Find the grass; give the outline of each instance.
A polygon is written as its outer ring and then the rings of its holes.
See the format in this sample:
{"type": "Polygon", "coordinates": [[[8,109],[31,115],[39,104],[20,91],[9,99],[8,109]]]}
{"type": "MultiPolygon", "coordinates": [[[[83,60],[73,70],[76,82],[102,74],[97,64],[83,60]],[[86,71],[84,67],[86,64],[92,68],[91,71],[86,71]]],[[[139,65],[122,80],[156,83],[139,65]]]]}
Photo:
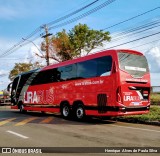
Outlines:
{"type": "Polygon", "coordinates": [[[150,96],[151,100],[151,104],[154,105],[160,105],[160,93],[151,93],[151,98],[150,96]]]}

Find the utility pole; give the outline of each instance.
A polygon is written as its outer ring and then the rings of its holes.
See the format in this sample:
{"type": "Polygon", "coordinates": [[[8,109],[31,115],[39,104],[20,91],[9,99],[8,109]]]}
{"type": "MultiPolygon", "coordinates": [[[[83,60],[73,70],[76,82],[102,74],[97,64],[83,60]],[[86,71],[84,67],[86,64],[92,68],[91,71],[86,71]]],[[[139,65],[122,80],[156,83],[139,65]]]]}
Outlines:
{"type": "Polygon", "coordinates": [[[49,64],[49,40],[48,36],[53,35],[50,33],[48,33],[48,29],[47,25],[44,25],[43,27],[45,30],[45,35],[41,37],[45,38],[46,46],[45,48],[46,52],[46,61],[48,67],[49,64]]]}

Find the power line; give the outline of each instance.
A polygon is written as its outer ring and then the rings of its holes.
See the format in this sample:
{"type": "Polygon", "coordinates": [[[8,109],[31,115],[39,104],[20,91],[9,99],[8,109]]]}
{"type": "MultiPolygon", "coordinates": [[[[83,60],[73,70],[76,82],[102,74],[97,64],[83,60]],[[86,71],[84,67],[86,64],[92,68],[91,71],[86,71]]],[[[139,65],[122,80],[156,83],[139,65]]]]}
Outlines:
{"type": "MultiPolygon", "coordinates": [[[[51,27],[50,26],[49,30],[52,29],[53,29],[64,26],[65,25],[72,23],[93,13],[115,1],[116,0],[110,0],[106,1],[100,5],[74,18],[59,24],[51,27]]],[[[49,23],[47,24],[52,25],[54,24],[55,21],[55,23],[65,19],[65,17],[68,18],[71,16],[76,14],[84,9],[85,9],[90,6],[96,3],[97,2],[99,1],[97,0],[95,1],[94,1],[83,7],[75,11],[60,18],[56,20],[49,23]]],[[[16,44],[12,47],[6,51],[2,54],[0,56],[1,57],[7,56],[15,51],[21,47],[27,44],[28,43],[25,43],[21,41],[20,42],[16,44]]],[[[128,21],[143,15],[153,11],[160,8],[160,7],[157,7],[153,9],[138,15],[121,22],[120,22],[109,27],[103,29],[103,30],[116,26],[120,24],[128,21]]],[[[34,36],[34,35],[42,29],[43,28],[39,27],[38,28],[25,38],[26,39],[27,39],[34,36]]],[[[146,28],[145,32],[147,30],[146,28]]],[[[148,29],[149,31],[149,28],[148,29]]],[[[38,37],[39,39],[39,36],[38,37]]]]}
{"type": "Polygon", "coordinates": [[[122,39],[128,36],[129,36],[133,35],[131,36],[138,34],[143,33],[152,29],[154,29],[160,26],[160,18],[157,22],[156,20],[156,23],[152,24],[148,24],[147,22],[147,24],[143,26],[139,26],[133,29],[127,31],[123,31],[123,32],[112,36],[113,40],[112,38],[112,42],[114,42],[118,40],[122,39]]]}
{"type": "MultiPolygon", "coordinates": [[[[155,25],[159,24],[160,23],[160,19],[158,16],[158,19],[152,22],[149,22],[142,25],[129,29],[128,29],[125,31],[123,31],[113,36],[113,37],[117,37],[118,36],[123,35],[134,32],[138,30],[138,31],[145,28],[155,25]]],[[[144,23],[144,21],[142,22],[144,23]]]]}
{"type": "MultiPolygon", "coordinates": [[[[96,0],[82,7],[81,8],[74,11],[64,16],[53,21],[48,23],[49,24],[45,24],[49,26],[50,25],[52,25],[61,21],[74,15],[80,12],[81,11],[82,11],[87,8],[91,6],[100,0],[96,0]]],[[[39,26],[39,27],[32,32],[32,33],[25,37],[25,39],[28,39],[35,35],[35,34],[41,30],[43,26],[39,26]]]]}
{"type": "MultiPolygon", "coordinates": [[[[84,17],[85,17],[97,11],[110,4],[114,2],[115,1],[117,0],[108,0],[106,1],[100,5],[79,16],[74,18],[70,20],[55,26],[49,28],[48,30],[58,28],[56,27],[60,27],[71,23],[83,18],[84,17]]],[[[22,41],[21,41],[6,51],[2,54],[0,56],[1,57],[7,56],[15,51],[24,45],[26,45],[26,42],[25,44],[24,41],[23,39],[22,41]],[[23,43],[24,43],[23,45],[22,43],[23,43]]],[[[28,39],[33,36],[34,33],[34,36],[36,32],[43,28],[41,27],[39,27],[39,28],[35,30],[32,34],[28,35],[25,39],[28,39]]],[[[83,9],[92,5],[98,1],[95,1],[91,3],[85,7],[82,7],[81,9],[84,8],[83,9]]],[[[60,19],[56,19],[58,20],[56,21],[60,20],[60,19]]],[[[74,14],[76,12],[75,10],[74,14]]],[[[70,14],[66,15],[67,16],[70,14]]],[[[78,10],[80,11],[80,9],[78,10]]],[[[61,21],[62,19],[61,17],[61,21]]]]}
{"type": "Polygon", "coordinates": [[[146,45],[152,43],[160,41],[158,40],[160,39],[149,42],[136,46],[129,48],[132,49],[146,45]]]}
{"type": "Polygon", "coordinates": [[[113,46],[112,46],[108,48],[105,49],[110,49],[123,45],[134,42],[140,40],[144,39],[145,38],[146,38],[157,35],[158,34],[160,34],[160,32],[159,32],[149,35],[136,39],[123,43],[113,46]]]}
{"type": "Polygon", "coordinates": [[[64,16],[53,21],[48,23],[47,26],[49,26],[59,22],[72,16],[78,13],[91,6],[100,0],[96,0],[92,2],[83,7],[68,14],[64,16]]]}
{"type": "MultiPolygon", "coordinates": [[[[147,32],[160,26],[160,19],[156,19],[158,20],[154,20],[153,22],[146,23],[142,25],[137,26],[139,27],[134,27],[130,29],[127,29],[127,31],[124,31],[115,35],[112,36],[113,39],[112,39],[110,43],[112,44],[113,43],[117,41],[119,41],[125,39],[126,39],[127,36],[129,36],[129,38],[133,36],[136,37],[136,36],[140,36],[140,33],[142,37],[142,32],[144,35],[144,32],[147,32]]],[[[114,46],[110,47],[111,48],[117,47],[119,45],[114,46]]],[[[107,42],[102,42],[105,43],[107,42]]],[[[99,48],[101,49],[100,46],[99,48]]],[[[123,42],[122,43],[123,45],[123,42]]]]}
{"type": "Polygon", "coordinates": [[[103,32],[105,30],[116,26],[129,21],[141,16],[145,15],[145,14],[149,13],[158,9],[160,9],[160,7],[156,7],[156,8],[150,10],[143,13],[130,18],[120,22],[108,27],[102,29],[103,32]]]}
{"type": "MultiPolygon", "coordinates": [[[[39,26],[39,27],[32,32],[32,33],[25,37],[25,40],[23,40],[23,39],[16,44],[14,45],[10,48],[0,55],[0,57],[3,57],[9,55],[11,51],[15,51],[21,47],[22,47],[22,43],[26,42],[24,41],[30,39],[32,37],[36,34],[41,31],[43,26],[39,26]]],[[[83,7],[81,7],[81,8],[74,11],[69,14],[66,15],[56,20],[49,23],[48,24],[48,25],[52,25],[61,21],[80,12],[81,11],[82,11],[87,8],[91,6],[100,0],[96,0],[88,4],[83,7]]]]}
{"type": "Polygon", "coordinates": [[[6,61],[13,60],[20,60],[22,58],[0,58],[0,60],[6,61]]]}
{"type": "MultiPolygon", "coordinates": [[[[153,34],[146,36],[145,36],[141,38],[136,39],[131,41],[123,43],[122,44],[111,47],[107,48],[108,49],[122,45],[128,44],[130,42],[130,43],[133,42],[146,38],[159,34],[160,34],[160,32],[153,34]]],[[[129,48],[132,49],[142,46],[152,43],[159,41],[159,40],[160,39],[149,42],[136,46],[129,48]]],[[[31,58],[25,58],[27,59],[31,59],[35,57],[29,57],[31,58]]],[[[20,60],[24,58],[19,58],[16,60],[20,60]]]]}
{"type": "Polygon", "coordinates": [[[80,15],[74,18],[60,24],[50,27],[49,30],[61,27],[72,23],[85,17],[97,11],[110,4],[114,2],[115,1],[117,0],[108,0],[98,6],[80,15]]]}
{"type": "MultiPolygon", "coordinates": [[[[11,49],[11,48],[6,51],[2,54],[1,53],[0,58],[7,56],[14,52],[20,48],[30,43],[25,39],[27,41],[25,41],[22,39],[24,42],[23,41],[20,45],[19,43],[19,46],[13,46],[15,47],[11,49]]],[[[37,36],[31,40],[32,42],[39,38],[39,35],[37,36]]]]}
{"type": "MultiPolygon", "coordinates": [[[[37,29],[34,31],[29,35],[25,38],[25,40],[22,39],[21,41],[14,45],[10,48],[1,54],[0,53],[0,57],[3,57],[7,55],[8,54],[10,53],[8,52],[15,51],[21,47],[21,46],[25,41],[26,40],[29,38],[33,37],[40,29],[41,28],[37,29]]],[[[28,43],[27,42],[27,44],[28,44],[28,43]]]]}

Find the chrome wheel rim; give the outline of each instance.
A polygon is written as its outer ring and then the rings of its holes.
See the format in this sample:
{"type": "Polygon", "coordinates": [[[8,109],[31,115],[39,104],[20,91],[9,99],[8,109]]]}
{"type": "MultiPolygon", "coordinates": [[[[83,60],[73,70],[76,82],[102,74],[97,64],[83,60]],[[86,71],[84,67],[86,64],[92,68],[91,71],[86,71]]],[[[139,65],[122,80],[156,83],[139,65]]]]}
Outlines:
{"type": "Polygon", "coordinates": [[[69,114],[69,110],[68,106],[64,106],[63,109],[63,116],[67,117],[69,114]]]}
{"type": "Polygon", "coordinates": [[[79,107],[76,112],[77,118],[79,119],[83,118],[84,114],[84,112],[83,108],[79,107]]]}

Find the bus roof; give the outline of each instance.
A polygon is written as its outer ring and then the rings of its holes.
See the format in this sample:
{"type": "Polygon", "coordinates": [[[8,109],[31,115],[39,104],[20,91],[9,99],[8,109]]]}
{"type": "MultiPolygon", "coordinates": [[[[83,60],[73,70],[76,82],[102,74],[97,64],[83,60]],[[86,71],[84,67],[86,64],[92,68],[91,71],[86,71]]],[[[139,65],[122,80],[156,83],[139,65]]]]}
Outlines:
{"type": "Polygon", "coordinates": [[[18,74],[15,78],[19,76],[24,75],[35,72],[39,69],[41,68],[37,68],[37,69],[32,70],[18,74]]]}
{"type": "Polygon", "coordinates": [[[143,55],[142,53],[132,50],[124,49],[120,49],[114,50],[114,49],[112,50],[107,50],[101,51],[87,55],[87,56],[80,57],[72,60],[69,60],[55,64],[50,65],[42,68],[42,70],[47,70],[63,66],[68,65],[79,62],[87,60],[96,58],[102,56],[111,55],[111,54],[113,55],[117,53],[118,52],[123,52],[135,54],[139,55],[143,55]]]}

